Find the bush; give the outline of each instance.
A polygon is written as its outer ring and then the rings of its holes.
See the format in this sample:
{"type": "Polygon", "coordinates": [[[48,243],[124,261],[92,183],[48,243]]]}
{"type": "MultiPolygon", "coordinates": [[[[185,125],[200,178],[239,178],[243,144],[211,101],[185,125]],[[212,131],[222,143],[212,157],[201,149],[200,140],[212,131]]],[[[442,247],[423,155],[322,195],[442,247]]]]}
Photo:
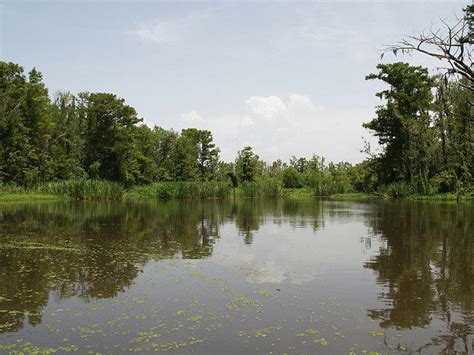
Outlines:
{"type": "Polygon", "coordinates": [[[455,175],[444,171],[434,176],[430,181],[431,184],[436,191],[440,193],[453,192],[455,192],[457,179],[455,175]]]}
{"type": "Polygon", "coordinates": [[[408,183],[404,182],[395,182],[386,186],[382,186],[380,190],[380,192],[384,193],[394,198],[398,198],[410,196],[414,195],[417,193],[417,189],[415,185],[413,184],[408,183]]]}
{"type": "Polygon", "coordinates": [[[282,180],[284,188],[301,188],[302,186],[301,180],[300,177],[300,173],[292,166],[286,168],[283,172],[282,180]]]}

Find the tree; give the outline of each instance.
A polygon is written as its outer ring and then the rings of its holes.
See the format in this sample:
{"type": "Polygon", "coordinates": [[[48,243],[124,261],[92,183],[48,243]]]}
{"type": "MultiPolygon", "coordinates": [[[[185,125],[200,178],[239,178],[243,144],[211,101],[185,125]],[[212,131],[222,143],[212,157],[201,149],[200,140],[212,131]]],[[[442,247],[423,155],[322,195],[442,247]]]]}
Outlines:
{"type": "Polygon", "coordinates": [[[300,174],[297,169],[293,166],[290,166],[284,169],[282,177],[283,185],[286,188],[299,188],[302,186],[301,183],[300,174]]]}
{"type": "Polygon", "coordinates": [[[173,176],[175,181],[190,181],[198,179],[199,175],[198,160],[197,161],[198,153],[198,149],[195,138],[189,131],[188,133],[182,134],[177,138],[174,146],[172,155],[173,169],[173,176]]]}
{"type": "Polygon", "coordinates": [[[297,158],[294,156],[292,156],[290,160],[290,165],[294,167],[298,172],[303,173],[305,172],[308,162],[307,159],[303,157],[297,158]]]}
{"type": "Polygon", "coordinates": [[[21,183],[25,182],[29,168],[31,145],[30,140],[28,135],[29,131],[24,121],[24,117],[22,109],[27,84],[22,67],[13,63],[0,62],[0,140],[1,144],[0,149],[0,181],[21,183]]]}
{"type": "Polygon", "coordinates": [[[34,147],[35,161],[32,163],[38,167],[39,181],[43,182],[51,180],[54,176],[53,165],[53,161],[50,150],[51,146],[52,131],[54,130],[54,123],[51,116],[51,103],[48,95],[48,91],[43,82],[42,74],[34,68],[29,73],[29,77],[25,100],[25,116],[27,124],[30,129],[30,137],[34,147]]]}
{"type": "Polygon", "coordinates": [[[51,107],[47,89],[43,83],[41,73],[34,69],[29,73],[28,80],[24,76],[22,67],[12,63],[0,62],[0,135],[2,144],[0,150],[1,157],[0,162],[1,179],[8,182],[12,182],[24,185],[30,185],[53,178],[53,173],[51,168],[52,162],[50,153],[51,133],[54,125],[51,119],[50,111],[51,107]]]}
{"type": "Polygon", "coordinates": [[[459,83],[470,91],[474,91],[474,81],[473,58],[472,46],[474,42],[474,5],[469,5],[463,10],[465,15],[454,24],[449,24],[442,19],[443,28],[420,33],[416,35],[407,37],[397,44],[387,47],[382,53],[382,57],[386,52],[401,53],[408,53],[417,52],[437,59],[449,65],[445,70],[446,75],[455,75],[466,79],[467,83],[459,83]]]}
{"type": "Polygon", "coordinates": [[[58,92],[53,103],[51,113],[54,124],[54,131],[52,132],[51,147],[53,159],[54,179],[70,179],[74,178],[85,177],[86,174],[82,166],[83,159],[84,143],[83,137],[84,123],[78,113],[77,104],[77,99],[71,92],[58,92]]]}
{"type": "Polygon", "coordinates": [[[219,150],[213,142],[213,137],[211,132],[207,130],[199,130],[195,128],[183,129],[181,135],[187,137],[192,143],[195,146],[192,153],[196,155],[198,173],[200,181],[210,180],[214,179],[219,158],[219,150]]]}
{"type": "MultiPolygon", "coordinates": [[[[454,186],[458,181],[467,182],[474,176],[474,160],[473,141],[474,135],[473,116],[471,102],[474,102],[474,93],[466,88],[466,85],[462,85],[457,81],[451,81],[439,80],[434,110],[434,122],[440,138],[439,156],[441,158],[437,160],[436,173],[443,175],[444,190],[453,190],[454,186]]],[[[460,79],[463,81],[466,83],[466,79],[460,79]]]]}
{"type": "Polygon", "coordinates": [[[378,106],[376,110],[377,117],[362,125],[375,133],[384,151],[381,157],[382,178],[385,183],[400,181],[412,182],[416,179],[420,184],[425,185],[428,177],[428,170],[434,137],[429,110],[431,109],[433,97],[431,90],[434,85],[434,80],[429,77],[427,69],[399,62],[391,64],[378,64],[379,73],[367,75],[366,80],[378,79],[389,85],[389,89],[380,92],[375,95],[386,101],[385,105],[378,106]]]}
{"type": "Polygon", "coordinates": [[[128,184],[134,183],[139,172],[139,165],[136,159],[134,150],[137,146],[133,140],[133,131],[137,123],[141,122],[134,108],[125,104],[124,100],[108,93],[80,93],[81,103],[81,114],[86,124],[84,135],[85,140],[84,165],[92,177],[124,182],[128,184]]]}
{"type": "Polygon", "coordinates": [[[259,159],[258,155],[254,154],[251,147],[247,146],[242,149],[242,150],[238,152],[238,155],[235,162],[236,174],[240,181],[245,182],[250,181],[254,181],[258,173],[259,159]]]}
{"type": "Polygon", "coordinates": [[[175,131],[171,130],[166,130],[160,127],[155,126],[153,129],[153,133],[155,137],[155,145],[154,151],[153,158],[157,166],[157,181],[170,181],[174,179],[174,165],[173,158],[174,148],[178,139],[178,135],[175,131]]]}

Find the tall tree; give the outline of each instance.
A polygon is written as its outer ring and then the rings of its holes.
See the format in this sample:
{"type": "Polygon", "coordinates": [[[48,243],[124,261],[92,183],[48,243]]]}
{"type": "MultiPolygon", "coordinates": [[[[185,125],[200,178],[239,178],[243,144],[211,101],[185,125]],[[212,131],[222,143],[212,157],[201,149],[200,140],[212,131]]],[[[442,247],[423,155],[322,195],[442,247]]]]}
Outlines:
{"type": "Polygon", "coordinates": [[[10,182],[25,183],[30,165],[30,157],[31,145],[29,135],[29,130],[24,121],[24,114],[22,109],[27,86],[26,78],[24,76],[22,67],[13,63],[0,62],[0,170],[0,181],[10,182]]]}
{"type": "Polygon", "coordinates": [[[194,147],[193,151],[196,155],[198,174],[200,180],[212,180],[215,176],[219,155],[219,149],[215,145],[213,141],[213,137],[211,132],[207,130],[199,130],[195,128],[183,129],[181,135],[186,137],[193,143],[194,147]]]}
{"type": "Polygon", "coordinates": [[[239,180],[243,182],[252,181],[256,178],[258,174],[259,164],[259,159],[258,155],[254,154],[251,147],[247,146],[242,149],[242,150],[238,152],[238,155],[235,162],[236,173],[239,180]]]}
{"type": "Polygon", "coordinates": [[[81,114],[86,123],[84,164],[90,176],[93,177],[125,182],[126,184],[134,183],[139,173],[139,165],[135,158],[133,132],[136,124],[141,121],[134,108],[125,104],[124,100],[108,93],[80,93],[81,103],[81,114]]]}
{"type": "Polygon", "coordinates": [[[69,179],[83,177],[86,175],[83,166],[82,168],[84,146],[83,135],[84,123],[78,113],[77,104],[77,99],[71,92],[58,92],[55,96],[54,103],[52,109],[52,119],[54,122],[54,129],[52,139],[52,154],[54,162],[55,179],[69,179]]]}
{"type": "Polygon", "coordinates": [[[385,101],[385,105],[378,106],[376,110],[376,118],[362,125],[374,132],[384,150],[381,157],[382,176],[383,182],[403,181],[412,182],[416,179],[422,189],[426,183],[428,176],[428,168],[432,145],[435,140],[431,124],[430,110],[433,98],[431,90],[434,85],[434,80],[429,77],[427,69],[399,62],[391,64],[381,64],[377,66],[379,72],[366,76],[367,80],[380,80],[389,85],[389,89],[380,92],[375,95],[385,101]]]}
{"type": "MultiPolygon", "coordinates": [[[[444,172],[455,179],[450,184],[456,183],[456,181],[467,182],[474,176],[474,119],[472,102],[474,102],[474,93],[466,88],[466,85],[460,85],[459,81],[453,81],[439,80],[434,110],[435,114],[435,126],[439,132],[440,142],[440,152],[438,162],[438,172],[444,172]]],[[[461,79],[465,84],[467,80],[461,79]]]]}

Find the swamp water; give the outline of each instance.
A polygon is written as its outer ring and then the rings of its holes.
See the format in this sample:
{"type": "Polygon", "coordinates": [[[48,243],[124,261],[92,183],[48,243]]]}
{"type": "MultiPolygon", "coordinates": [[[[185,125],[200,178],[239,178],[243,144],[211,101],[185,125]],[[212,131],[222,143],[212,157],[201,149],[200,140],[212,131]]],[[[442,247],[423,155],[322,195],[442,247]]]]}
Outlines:
{"type": "Polygon", "coordinates": [[[379,201],[371,203],[315,201],[306,202],[239,200],[235,201],[192,201],[97,203],[50,202],[31,204],[0,204],[0,353],[65,351],[112,353],[165,351],[174,353],[231,354],[254,353],[314,353],[328,354],[413,352],[430,353],[449,352],[474,353],[474,204],[463,205],[379,201]]]}

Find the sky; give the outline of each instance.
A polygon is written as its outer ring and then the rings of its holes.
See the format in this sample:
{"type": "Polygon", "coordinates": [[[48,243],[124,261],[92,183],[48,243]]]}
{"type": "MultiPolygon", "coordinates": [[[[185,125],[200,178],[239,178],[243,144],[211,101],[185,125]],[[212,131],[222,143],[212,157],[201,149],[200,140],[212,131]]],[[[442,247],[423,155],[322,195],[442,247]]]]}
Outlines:
{"type": "Polygon", "coordinates": [[[313,154],[323,156],[329,161],[347,161],[354,163],[364,159],[364,138],[376,149],[376,140],[361,125],[374,117],[374,107],[382,102],[373,95],[384,87],[379,82],[365,80],[365,75],[376,71],[376,64],[403,61],[431,67],[433,72],[440,64],[420,56],[401,56],[386,55],[381,61],[380,50],[408,35],[437,26],[441,19],[454,20],[469,1],[380,1],[374,2],[344,1],[321,2],[313,1],[228,1],[212,2],[190,1],[41,1],[0,0],[0,60],[18,63],[28,71],[35,67],[41,71],[51,96],[59,90],[68,91],[111,92],[125,99],[126,103],[134,107],[147,125],[179,130],[189,127],[211,130],[223,160],[234,160],[238,150],[250,145],[263,160],[270,162],[279,158],[286,161],[293,155],[309,157],[313,154]]]}

